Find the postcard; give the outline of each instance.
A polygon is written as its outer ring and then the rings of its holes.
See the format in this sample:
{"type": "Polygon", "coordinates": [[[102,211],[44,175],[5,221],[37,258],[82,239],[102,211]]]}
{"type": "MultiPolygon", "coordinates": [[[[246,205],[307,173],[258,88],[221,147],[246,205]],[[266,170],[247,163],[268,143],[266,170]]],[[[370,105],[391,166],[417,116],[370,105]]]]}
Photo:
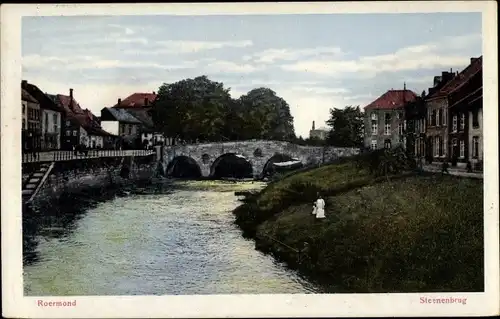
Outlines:
{"type": "Polygon", "coordinates": [[[3,316],[18,318],[96,318],[466,316],[499,314],[498,97],[496,1],[454,2],[362,2],[182,4],[8,4],[1,7],[1,43],[2,301],[3,316]]]}

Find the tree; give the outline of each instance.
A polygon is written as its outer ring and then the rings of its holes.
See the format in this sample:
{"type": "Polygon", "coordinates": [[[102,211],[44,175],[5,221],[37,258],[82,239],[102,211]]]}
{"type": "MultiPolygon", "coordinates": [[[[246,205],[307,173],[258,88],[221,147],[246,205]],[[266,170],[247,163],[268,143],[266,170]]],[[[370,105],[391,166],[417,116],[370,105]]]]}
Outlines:
{"type": "Polygon", "coordinates": [[[276,95],[274,91],[268,88],[261,87],[250,91],[245,95],[241,96],[238,101],[240,105],[242,117],[242,130],[246,138],[256,138],[280,140],[291,140],[295,138],[295,133],[293,123],[293,118],[290,112],[290,108],[287,102],[282,98],[276,95]]]}
{"type": "Polygon", "coordinates": [[[200,76],[193,79],[187,79],[171,84],[164,84],[159,88],[157,98],[153,104],[152,114],[156,128],[161,131],[167,136],[181,139],[194,141],[198,139],[207,141],[220,140],[224,138],[223,134],[226,116],[231,99],[229,89],[225,89],[222,83],[211,81],[205,76],[200,76]]]}
{"type": "Polygon", "coordinates": [[[337,109],[339,108],[330,109],[330,119],[326,122],[331,128],[327,140],[328,144],[341,147],[361,147],[363,143],[364,121],[363,114],[359,106],[354,107],[352,106],[347,106],[343,109],[337,109]]]}

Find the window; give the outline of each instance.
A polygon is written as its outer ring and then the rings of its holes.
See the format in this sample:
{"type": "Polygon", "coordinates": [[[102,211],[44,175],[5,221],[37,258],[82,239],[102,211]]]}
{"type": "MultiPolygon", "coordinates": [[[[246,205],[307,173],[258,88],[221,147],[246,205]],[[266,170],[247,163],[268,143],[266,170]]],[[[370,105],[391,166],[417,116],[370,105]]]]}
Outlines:
{"type": "Polygon", "coordinates": [[[398,125],[398,133],[399,135],[403,135],[403,125],[404,124],[400,123],[398,125]]]}
{"type": "Polygon", "coordinates": [[[465,142],[464,140],[460,140],[460,156],[461,158],[465,157],[465,142]]]}
{"type": "Polygon", "coordinates": [[[371,113],[371,120],[375,120],[376,122],[377,118],[377,114],[375,113],[371,113]]]}
{"type": "Polygon", "coordinates": [[[398,112],[397,115],[397,119],[401,119],[403,117],[401,112],[398,112]]]}
{"type": "Polygon", "coordinates": [[[128,134],[131,135],[132,133],[132,125],[129,125],[128,128],[128,134]]]}
{"type": "Polygon", "coordinates": [[[385,122],[386,124],[391,121],[391,114],[389,113],[385,113],[385,122]]]}
{"type": "Polygon", "coordinates": [[[439,126],[441,124],[440,120],[442,117],[442,109],[441,110],[440,108],[436,114],[436,126],[439,126]]]}
{"type": "Polygon", "coordinates": [[[44,116],[45,124],[45,128],[44,132],[47,132],[48,130],[49,123],[48,119],[48,115],[49,114],[45,113],[45,118],[44,116]]]}
{"type": "Polygon", "coordinates": [[[378,133],[378,125],[376,121],[372,121],[371,128],[371,135],[377,135],[378,133]]]}
{"type": "Polygon", "coordinates": [[[460,130],[464,130],[465,126],[465,114],[463,113],[461,114],[460,123],[460,130]]]}
{"type": "Polygon", "coordinates": [[[386,139],[384,142],[384,148],[386,149],[390,149],[391,147],[391,141],[390,139],[386,139]]]}
{"type": "Polygon", "coordinates": [[[387,135],[391,135],[391,125],[390,123],[386,123],[384,127],[384,134],[387,135]]]}
{"type": "Polygon", "coordinates": [[[457,117],[455,114],[453,117],[452,127],[452,131],[454,132],[457,132],[457,117]]]}
{"type": "Polygon", "coordinates": [[[478,136],[474,136],[472,140],[472,157],[474,158],[478,158],[479,152],[479,138],[478,136]]]}
{"type": "Polygon", "coordinates": [[[67,127],[70,126],[70,121],[68,120],[67,119],[66,124],[67,127]]]}
{"type": "Polygon", "coordinates": [[[442,115],[442,125],[445,126],[447,125],[447,111],[448,110],[444,109],[442,115]]]}
{"type": "Polygon", "coordinates": [[[53,114],[53,130],[56,134],[58,131],[58,118],[57,114],[53,114]]]}
{"type": "Polygon", "coordinates": [[[479,128],[479,112],[478,110],[474,110],[472,113],[472,124],[473,128],[479,128]]]}
{"type": "Polygon", "coordinates": [[[439,140],[439,136],[435,136],[434,139],[434,143],[433,148],[434,152],[434,156],[437,157],[439,156],[439,144],[440,144],[439,140]]]}
{"type": "Polygon", "coordinates": [[[70,136],[71,135],[71,131],[69,130],[66,131],[66,136],[70,136]]]}
{"type": "Polygon", "coordinates": [[[23,117],[22,122],[22,129],[26,129],[26,121],[23,117]]]}
{"type": "Polygon", "coordinates": [[[77,136],[77,130],[73,130],[73,136],[77,136]]]}
{"type": "Polygon", "coordinates": [[[371,148],[372,150],[376,150],[377,148],[377,142],[376,140],[372,140],[371,143],[371,148]]]}
{"type": "Polygon", "coordinates": [[[26,106],[24,103],[22,106],[22,114],[24,115],[26,112],[26,106]]]}

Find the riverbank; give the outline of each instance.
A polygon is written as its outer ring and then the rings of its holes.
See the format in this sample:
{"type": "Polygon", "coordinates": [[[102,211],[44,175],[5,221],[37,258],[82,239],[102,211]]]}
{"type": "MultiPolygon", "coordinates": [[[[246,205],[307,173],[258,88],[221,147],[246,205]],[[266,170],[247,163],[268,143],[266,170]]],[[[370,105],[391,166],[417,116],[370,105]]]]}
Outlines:
{"type": "Polygon", "coordinates": [[[254,238],[257,249],[271,254],[312,278],[335,287],[334,292],[380,292],[482,291],[484,283],[483,268],[483,182],[478,180],[439,175],[410,173],[391,177],[375,177],[369,170],[347,161],[286,176],[281,180],[270,184],[255,197],[248,200],[234,211],[236,222],[243,230],[244,236],[254,238]],[[311,214],[313,202],[319,190],[326,201],[326,220],[316,221],[311,214]]]}

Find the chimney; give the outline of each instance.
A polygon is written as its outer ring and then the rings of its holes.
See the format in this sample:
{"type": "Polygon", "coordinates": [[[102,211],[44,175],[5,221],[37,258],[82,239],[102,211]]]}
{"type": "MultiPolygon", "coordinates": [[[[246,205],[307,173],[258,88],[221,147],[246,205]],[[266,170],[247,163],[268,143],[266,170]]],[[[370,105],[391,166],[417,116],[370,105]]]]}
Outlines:
{"type": "Polygon", "coordinates": [[[118,106],[122,105],[121,104],[121,98],[118,98],[117,105],[118,106]]]}
{"type": "Polygon", "coordinates": [[[478,58],[473,57],[470,58],[470,62],[471,64],[478,58]]]}
{"type": "Polygon", "coordinates": [[[69,90],[71,100],[73,100],[73,90],[71,87],[69,90]]]}
{"type": "Polygon", "coordinates": [[[315,130],[315,121],[313,121],[312,124],[312,130],[315,130]]]}
{"type": "Polygon", "coordinates": [[[148,99],[146,96],[144,99],[144,106],[148,106],[148,99]]]}
{"type": "Polygon", "coordinates": [[[152,94],[155,95],[156,95],[155,91],[153,91],[152,94]]]}
{"type": "Polygon", "coordinates": [[[28,84],[27,80],[22,80],[21,87],[25,89],[27,88],[27,84],[28,84]]]}

